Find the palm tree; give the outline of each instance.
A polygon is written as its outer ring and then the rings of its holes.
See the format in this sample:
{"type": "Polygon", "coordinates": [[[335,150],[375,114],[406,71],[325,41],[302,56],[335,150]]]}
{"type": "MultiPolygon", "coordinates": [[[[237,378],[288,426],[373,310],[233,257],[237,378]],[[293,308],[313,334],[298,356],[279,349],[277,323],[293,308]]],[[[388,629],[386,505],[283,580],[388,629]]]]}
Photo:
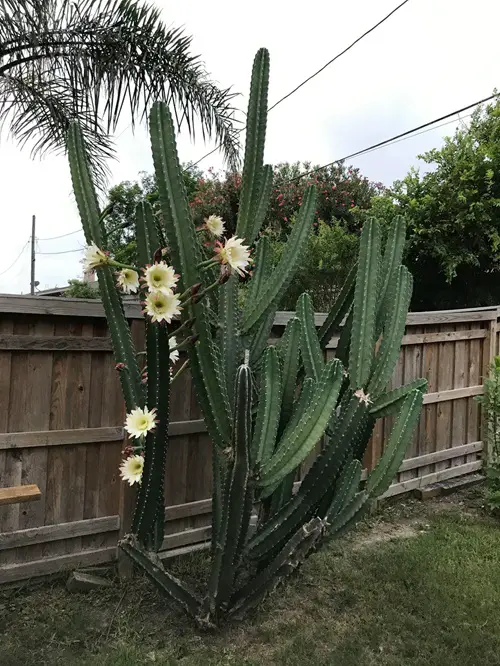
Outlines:
{"type": "Polygon", "coordinates": [[[133,0],[0,0],[0,123],[8,125],[11,133],[21,146],[30,141],[33,155],[53,150],[64,151],[66,134],[72,120],[77,119],[82,127],[91,164],[102,184],[105,176],[105,159],[114,153],[110,134],[115,130],[122,110],[128,106],[134,123],[143,119],[151,103],[157,99],[167,100],[179,126],[186,125],[192,137],[198,124],[204,137],[215,136],[229,162],[234,164],[238,148],[237,133],[232,123],[234,94],[228,89],[221,89],[210,79],[200,58],[190,53],[191,38],[178,29],[167,29],[161,20],[159,11],[150,5],[133,0]]]}

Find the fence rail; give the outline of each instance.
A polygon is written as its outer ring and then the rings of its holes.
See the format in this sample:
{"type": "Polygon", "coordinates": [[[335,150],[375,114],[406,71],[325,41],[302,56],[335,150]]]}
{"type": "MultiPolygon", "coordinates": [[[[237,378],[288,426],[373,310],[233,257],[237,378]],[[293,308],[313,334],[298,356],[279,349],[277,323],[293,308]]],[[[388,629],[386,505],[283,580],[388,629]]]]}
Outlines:
{"type": "MultiPolygon", "coordinates": [[[[116,559],[116,542],[130,520],[133,497],[117,476],[124,438],[124,409],[102,306],[99,302],[58,298],[0,296],[0,488],[36,483],[42,492],[41,501],[0,507],[0,582],[8,582],[81,566],[106,563],[116,559]]],[[[441,480],[468,474],[481,468],[483,451],[480,409],[475,397],[483,392],[483,377],[498,348],[497,329],[498,307],[409,313],[399,359],[391,383],[393,388],[423,375],[429,383],[420,420],[406,458],[388,492],[389,497],[441,480]]],[[[166,532],[163,557],[203,547],[210,535],[212,462],[210,444],[200,410],[196,402],[189,373],[182,374],[172,391],[166,487],[166,532]]],[[[367,470],[374,466],[393,421],[389,418],[378,421],[364,463],[367,470]]],[[[127,301],[125,308],[134,340],[141,350],[143,335],[142,317],[137,303],[127,301]]],[[[279,312],[274,323],[272,338],[279,338],[293,313],[279,312]]],[[[333,357],[338,339],[331,339],[325,356],[333,357]]],[[[316,314],[316,324],[321,325],[325,315],[316,314]]]]}

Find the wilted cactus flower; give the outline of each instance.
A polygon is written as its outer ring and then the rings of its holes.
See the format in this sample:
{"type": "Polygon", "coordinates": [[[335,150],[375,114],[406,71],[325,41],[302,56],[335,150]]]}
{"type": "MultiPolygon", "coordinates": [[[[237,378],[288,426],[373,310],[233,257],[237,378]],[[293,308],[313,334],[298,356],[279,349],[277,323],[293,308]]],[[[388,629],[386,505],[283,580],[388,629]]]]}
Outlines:
{"type": "Polygon", "coordinates": [[[155,291],[148,294],[144,303],[145,307],[144,312],[150,317],[152,322],[156,322],[160,323],[164,321],[170,323],[174,317],[180,315],[180,310],[179,306],[181,302],[171,290],[166,293],[159,291],[155,291]]]}
{"type": "Polygon", "coordinates": [[[225,224],[223,220],[220,216],[215,215],[211,215],[205,219],[205,226],[212,235],[220,238],[224,234],[225,228],[225,224]]]}
{"type": "Polygon", "coordinates": [[[85,271],[93,270],[98,267],[109,263],[110,259],[109,255],[98,247],[93,241],[90,245],[85,248],[85,252],[84,257],[82,261],[83,265],[85,271]]]}
{"type": "Polygon", "coordinates": [[[234,236],[225,241],[224,245],[218,240],[216,244],[217,246],[215,250],[218,256],[215,258],[222,263],[221,264],[230,266],[231,270],[243,277],[246,271],[251,262],[249,246],[243,245],[244,239],[241,239],[236,236],[234,236]]]}
{"type": "Polygon", "coordinates": [[[144,269],[144,281],[146,282],[148,289],[152,292],[159,292],[167,294],[176,287],[179,277],[175,272],[174,268],[163,261],[160,261],[144,269]]]}
{"type": "Polygon", "coordinates": [[[156,409],[148,410],[147,406],[143,408],[139,407],[134,409],[126,416],[125,429],[131,437],[139,438],[145,435],[148,431],[153,430],[156,426],[156,409]]]}
{"type": "Polygon", "coordinates": [[[123,480],[128,482],[131,486],[135,483],[140,483],[142,476],[144,464],[144,458],[140,455],[134,455],[125,459],[120,466],[120,473],[123,480]]]}
{"type": "Polygon", "coordinates": [[[364,390],[361,388],[354,392],[354,396],[358,398],[360,402],[364,402],[367,406],[371,404],[373,402],[370,397],[369,394],[365,394],[364,390]]]}
{"type": "Polygon", "coordinates": [[[139,288],[139,275],[135,270],[126,268],[118,272],[117,284],[122,290],[125,294],[136,293],[139,288]]]}

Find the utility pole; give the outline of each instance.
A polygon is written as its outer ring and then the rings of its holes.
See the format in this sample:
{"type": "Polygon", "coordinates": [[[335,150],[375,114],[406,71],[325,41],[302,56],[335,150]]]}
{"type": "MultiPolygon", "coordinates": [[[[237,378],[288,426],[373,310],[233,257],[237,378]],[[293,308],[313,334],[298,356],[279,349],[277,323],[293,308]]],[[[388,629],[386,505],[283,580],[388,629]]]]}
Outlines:
{"type": "Polygon", "coordinates": [[[30,290],[30,294],[33,295],[35,294],[35,236],[35,232],[36,218],[34,214],[32,217],[31,248],[31,273],[30,290]]]}

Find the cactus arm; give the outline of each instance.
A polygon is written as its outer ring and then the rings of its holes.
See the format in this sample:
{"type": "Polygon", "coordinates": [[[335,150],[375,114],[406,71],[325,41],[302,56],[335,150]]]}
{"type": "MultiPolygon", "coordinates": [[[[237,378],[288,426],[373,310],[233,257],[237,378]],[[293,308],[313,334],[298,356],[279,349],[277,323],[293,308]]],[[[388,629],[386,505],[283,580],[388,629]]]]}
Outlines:
{"type": "Polygon", "coordinates": [[[246,317],[247,311],[264,287],[272,271],[271,256],[271,249],[269,240],[266,236],[262,236],[256,243],[256,247],[255,266],[247,293],[247,303],[244,311],[246,317]]]}
{"type": "Polygon", "coordinates": [[[342,380],[342,365],[335,359],[326,364],[313,396],[311,403],[300,422],[291,432],[285,434],[282,440],[278,444],[276,452],[267,463],[263,465],[259,482],[262,487],[273,486],[291,472],[306,458],[323,435],[336,404],[342,380]]]}
{"type": "Polygon", "coordinates": [[[223,285],[219,293],[219,319],[221,327],[220,330],[220,343],[219,347],[225,384],[228,388],[234,386],[236,371],[238,366],[242,360],[242,352],[239,325],[238,288],[237,277],[231,276],[229,280],[223,285]]]}
{"type": "Polygon", "coordinates": [[[413,432],[418,420],[423,402],[423,392],[415,388],[405,398],[392,429],[390,436],[383,453],[375,468],[369,475],[365,489],[372,496],[382,495],[388,488],[401,464],[413,432]]]}
{"type": "Polygon", "coordinates": [[[267,118],[267,100],[270,62],[268,49],[260,48],[254,59],[247,116],[247,126],[244,165],[242,175],[242,185],[236,231],[236,235],[245,239],[249,244],[253,241],[251,237],[253,221],[259,205],[259,198],[262,190],[263,160],[267,118]]]}
{"type": "Polygon", "coordinates": [[[379,225],[374,219],[370,219],[365,224],[361,235],[358,268],[357,273],[353,307],[353,318],[349,362],[349,370],[352,387],[356,389],[364,386],[370,375],[373,357],[375,341],[375,324],[380,252],[380,232],[379,225]]]}
{"type": "MultiPolygon", "coordinates": [[[[153,158],[164,225],[169,246],[175,267],[181,271],[179,284],[181,291],[201,281],[197,264],[201,256],[201,248],[188,209],[187,200],[175,143],[175,135],[171,115],[166,104],[162,102],[158,102],[153,105],[150,116],[150,129],[153,158]]],[[[230,443],[230,428],[231,420],[224,377],[219,373],[215,358],[209,322],[206,312],[206,304],[202,302],[184,309],[183,318],[196,317],[196,332],[199,336],[199,343],[194,347],[187,348],[198,399],[202,405],[210,405],[212,416],[207,419],[207,427],[213,428],[210,433],[213,441],[217,442],[222,448],[230,443]]]]}
{"type": "Polygon", "coordinates": [[[370,506],[370,497],[365,491],[361,491],[356,494],[332,520],[327,529],[326,535],[324,539],[324,544],[327,544],[334,537],[338,538],[352,525],[357,522],[363,517],[370,506]]]}
{"type": "Polygon", "coordinates": [[[249,303],[249,307],[246,311],[242,327],[242,332],[247,333],[256,324],[262,315],[266,312],[273,302],[277,302],[286,289],[296,271],[301,254],[306,244],[311,231],[316,199],[316,189],[311,185],[305,192],[302,204],[295,224],[291,234],[285,246],[281,259],[264,286],[260,295],[254,303],[249,303]]]}
{"type": "Polygon", "coordinates": [[[261,379],[260,397],[256,420],[251,449],[252,453],[252,463],[257,464],[270,458],[274,449],[279,420],[282,391],[282,380],[278,354],[275,347],[270,347],[265,351],[264,366],[261,379]]]}
{"type": "Polygon", "coordinates": [[[167,327],[159,324],[149,324],[147,331],[147,364],[148,368],[147,397],[149,409],[156,408],[157,412],[157,424],[154,430],[147,433],[145,447],[144,469],[133,521],[133,531],[142,543],[146,542],[147,537],[151,534],[155,521],[162,532],[165,519],[164,514],[164,487],[165,465],[168,437],[170,382],[170,353],[167,327]]]}
{"type": "Polygon", "coordinates": [[[219,549],[214,559],[211,577],[211,589],[217,606],[227,601],[231,593],[235,572],[239,559],[238,549],[246,535],[250,516],[247,510],[248,506],[248,498],[247,494],[249,477],[249,450],[251,439],[251,373],[248,365],[244,364],[238,368],[236,379],[235,417],[233,454],[234,458],[230,478],[228,483],[223,514],[219,549]]]}
{"type": "Polygon", "coordinates": [[[348,312],[352,304],[356,279],[357,269],[357,263],[355,263],[351,269],[342,288],[318,333],[318,336],[321,348],[324,349],[330,341],[332,337],[340,328],[342,321],[348,312]]]}
{"type": "Polygon", "coordinates": [[[385,393],[375,400],[370,407],[370,413],[377,419],[397,413],[407,395],[414,389],[418,389],[425,393],[427,385],[427,379],[421,378],[413,381],[405,385],[392,390],[385,393]]]}
{"type": "Polygon", "coordinates": [[[318,381],[324,366],[324,361],[322,351],[319,343],[315,325],[313,305],[310,295],[305,292],[299,297],[297,305],[297,315],[300,320],[301,326],[301,354],[305,370],[306,376],[311,377],[318,381]]]}
{"type": "Polygon", "coordinates": [[[288,323],[278,346],[278,350],[282,359],[283,369],[283,393],[278,434],[281,435],[288,423],[292,414],[297,384],[297,377],[299,366],[301,325],[299,319],[294,316],[288,323]]]}
{"type": "Polygon", "coordinates": [[[394,366],[399,354],[400,347],[406,324],[407,313],[412,291],[412,277],[404,266],[399,266],[396,280],[392,283],[388,293],[389,309],[381,343],[368,384],[368,392],[373,398],[377,398],[385,389],[392,375],[394,366]]]}
{"type": "Polygon", "coordinates": [[[158,186],[159,200],[169,248],[175,267],[180,274],[179,287],[181,291],[201,281],[197,265],[201,260],[202,254],[201,245],[190,217],[185,189],[175,141],[175,133],[172,118],[167,105],[163,102],[156,102],[151,109],[149,123],[153,160],[158,186]]]}
{"type": "Polygon", "coordinates": [[[261,186],[257,208],[254,217],[252,229],[248,240],[251,242],[256,238],[264,222],[269,205],[273,182],[273,169],[271,165],[265,165],[262,170],[261,182],[261,186]]]}
{"type": "Polygon", "coordinates": [[[335,355],[342,363],[347,370],[349,370],[349,364],[348,366],[350,349],[353,320],[353,311],[352,308],[349,312],[342,328],[337,346],[335,355]]]}
{"type": "Polygon", "coordinates": [[[293,403],[291,416],[281,437],[280,442],[286,441],[288,436],[293,432],[302,420],[307,409],[310,405],[312,401],[315,388],[317,384],[312,378],[306,378],[303,383],[300,394],[297,400],[293,403]]]}
{"type": "Polygon", "coordinates": [[[276,314],[276,307],[271,307],[269,311],[262,316],[258,324],[255,328],[250,343],[250,360],[251,364],[258,365],[264,351],[266,349],[273,325],[276,314]]]}
{"type": "Polygon", "coordinates": [[[328,523],[350,503],[359,488],[362,472],[362,466],[359,460],[353,460],[346,465],[339,478],[337,486],[332,500],[325,514],[324,518],[328,523]]]}
{"type": "Polygon", "coordinates": [[[100,222],[100,210],[85,151],[82,131],[78,123],[73,122],[70,127],[67,146],[73,188],[87,244],[94,242],[100,247],[102,242],[102,232],[100,222]]]}
{"type": "Polygon", "coordinates": [[[316,517],[301,526],[285,545],[265,568],[233,594],[230,601],[230,614],[237,618],[242,617],[249,609],[254,607],[273,591],[280,582],[303,562],[307,553],[324,533],[324,524],[322,520],[316,517]]]}
{"type": "MultiPolygon", "coordinates": [[[[135,407],[144,405],[144,395],[140,373],[128,323],[125,317],[121,298],[116,288],[112,269],[108,265],[98,269],[97,273],[102,300],[113,345],[115,359],[117,363],[122,363],[126,366],[120,374],[120,380],[128,412],[135,407]]],[[[87,160],[85,153],[81,131],[78,124],[72,123],[68,138],[68,154],[71,174],[75,196],[87,243],[94,242],[99,245],[102,239],[99,221],[99,208],[96,193],[93,185],[87,160]]]]}
{"type": "Polygon", "coordinates": [[[390,226],[383,256],[380,277],[381,284],[379,298],[379,304],[382,305],[386,297],[389,285],[394,273],[401,264],[405,244],[406,226],[406,220],[401,216],[395,216],[390,226]]]}
{"type": "Polygon", "coordinates": [[[335,480],[350,447],[365,433],[368,416],[366,405],[353,397],[345,407],[341,416],[337,421],[329,447],[318,457],[306,475],[296,495],[249,540],[245,551],[249,559],[258,560],[282,545],[314,511],[315,507],[319,504],[335,480]]]}
{"type": "Polygon", "coordinates": [[[144,549],[133,535],[128,535],[119,542],[119,548],[125,552],[155,583],[185,611],[192,617],[197,617],[201,609],[201,604],[192,591],[189,590],[181,581],[165,570],[159,557],[155,554],[151,554],[144,549]]]}
{"type": "MultiPolygon", "coordinates": [[[[270,276],[272,270],[271,259],[271,251],[268,238],[264,236],[257,241],[256,250],[255,268],[248,289],[245,308],[244,309],[244,316],[249,308],[256,300],[270,276]]],[[[246,344],[250,347],[250,360],[252,365],[258,364],[261,356],[267,344],[269,336],[274,320],[276,310],[276,306],[271,306],[268,310],[261,318],[258,324],[247,338],[246,344]]]]}
{"type": "Polygon", "coordinates": [[[136,220],[136,237],[138,262],[140,266],[145,266],[153,263],[154,255],[156,251],[160,248],[160,243],[151,206],[147,201],[142,201],[137,204],[135,212],[136,220]]]}

